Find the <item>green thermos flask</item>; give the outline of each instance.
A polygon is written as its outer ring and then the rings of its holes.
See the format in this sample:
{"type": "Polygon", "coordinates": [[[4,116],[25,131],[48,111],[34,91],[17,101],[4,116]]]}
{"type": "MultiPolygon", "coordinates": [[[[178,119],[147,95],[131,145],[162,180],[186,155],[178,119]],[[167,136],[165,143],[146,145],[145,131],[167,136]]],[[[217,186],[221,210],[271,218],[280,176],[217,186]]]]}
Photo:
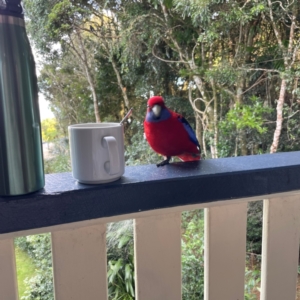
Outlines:
{"type": "Polygon", "coordinates": [[[25,194],[33,192],[43,188],[45,183],[44,176],[40,118],[39,113],[37,80],[34,60],[28,38],[26,33],[22,6],[20,5],[21,0],[0,0],[0,196],[12,196],[25,194]]]}

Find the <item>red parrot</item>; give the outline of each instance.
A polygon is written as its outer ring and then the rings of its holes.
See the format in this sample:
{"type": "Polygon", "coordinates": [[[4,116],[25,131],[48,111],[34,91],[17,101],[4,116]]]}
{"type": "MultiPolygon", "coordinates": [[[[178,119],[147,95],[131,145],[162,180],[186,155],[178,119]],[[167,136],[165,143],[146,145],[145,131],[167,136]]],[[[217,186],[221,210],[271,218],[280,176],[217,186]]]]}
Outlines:
{"type": "Polygon", "coordinates": [[[165,105],[163,97],[159,96],[153,96],[148,100],[147,111],[144,123],[144,130],[146,138],[149,144],[154,151],[164,156],[166,159],[157,165],[158,167],[163,166],[168,164],[172,156],[177,156],[183,161],[193,161],[200,160],[201,149],[199,143],[193,130],[185,118],[181,115],[167,108],[165,105]]]}

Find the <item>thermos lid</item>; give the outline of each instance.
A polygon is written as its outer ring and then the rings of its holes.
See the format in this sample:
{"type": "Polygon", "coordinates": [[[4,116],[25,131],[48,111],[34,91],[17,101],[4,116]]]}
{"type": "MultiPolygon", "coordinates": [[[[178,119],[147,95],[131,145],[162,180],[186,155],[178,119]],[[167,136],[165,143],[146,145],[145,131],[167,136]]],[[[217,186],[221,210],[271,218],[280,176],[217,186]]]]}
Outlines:
{"type": "Polygon", "coordinates": [[[13,16],[24,19],[23,9],[21,4],[21,0],[0,0],[0,15],[6,15],[13,16]]]}

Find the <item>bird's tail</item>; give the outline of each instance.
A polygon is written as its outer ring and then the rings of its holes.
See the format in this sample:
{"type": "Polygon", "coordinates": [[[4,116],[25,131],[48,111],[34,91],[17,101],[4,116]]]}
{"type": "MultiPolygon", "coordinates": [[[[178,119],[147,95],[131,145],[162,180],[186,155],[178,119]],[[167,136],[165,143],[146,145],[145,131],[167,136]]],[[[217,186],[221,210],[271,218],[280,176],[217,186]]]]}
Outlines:
{"type": "Polygon", "coordinates": [[[197,161],[201,159],[200,153],[185,153],[183,154],[178,156],[178,158],[185,162],[190,161],[197,161]]]}

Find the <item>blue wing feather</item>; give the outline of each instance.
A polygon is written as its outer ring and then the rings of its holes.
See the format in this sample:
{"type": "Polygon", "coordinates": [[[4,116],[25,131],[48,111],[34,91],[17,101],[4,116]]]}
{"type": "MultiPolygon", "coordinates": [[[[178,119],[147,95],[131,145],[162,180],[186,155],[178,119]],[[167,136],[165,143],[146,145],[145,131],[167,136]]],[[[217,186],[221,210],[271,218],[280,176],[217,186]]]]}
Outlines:
{"type": "Polygon", "coordinates": [[[190,140],[197,146],[199,147],[200,150],[200,146],[199,141],[198,141],[194,131],[188,122],[184,117],[180,116],[178,116],[178,120],[182,123],[189,136],[190,140]]]}

